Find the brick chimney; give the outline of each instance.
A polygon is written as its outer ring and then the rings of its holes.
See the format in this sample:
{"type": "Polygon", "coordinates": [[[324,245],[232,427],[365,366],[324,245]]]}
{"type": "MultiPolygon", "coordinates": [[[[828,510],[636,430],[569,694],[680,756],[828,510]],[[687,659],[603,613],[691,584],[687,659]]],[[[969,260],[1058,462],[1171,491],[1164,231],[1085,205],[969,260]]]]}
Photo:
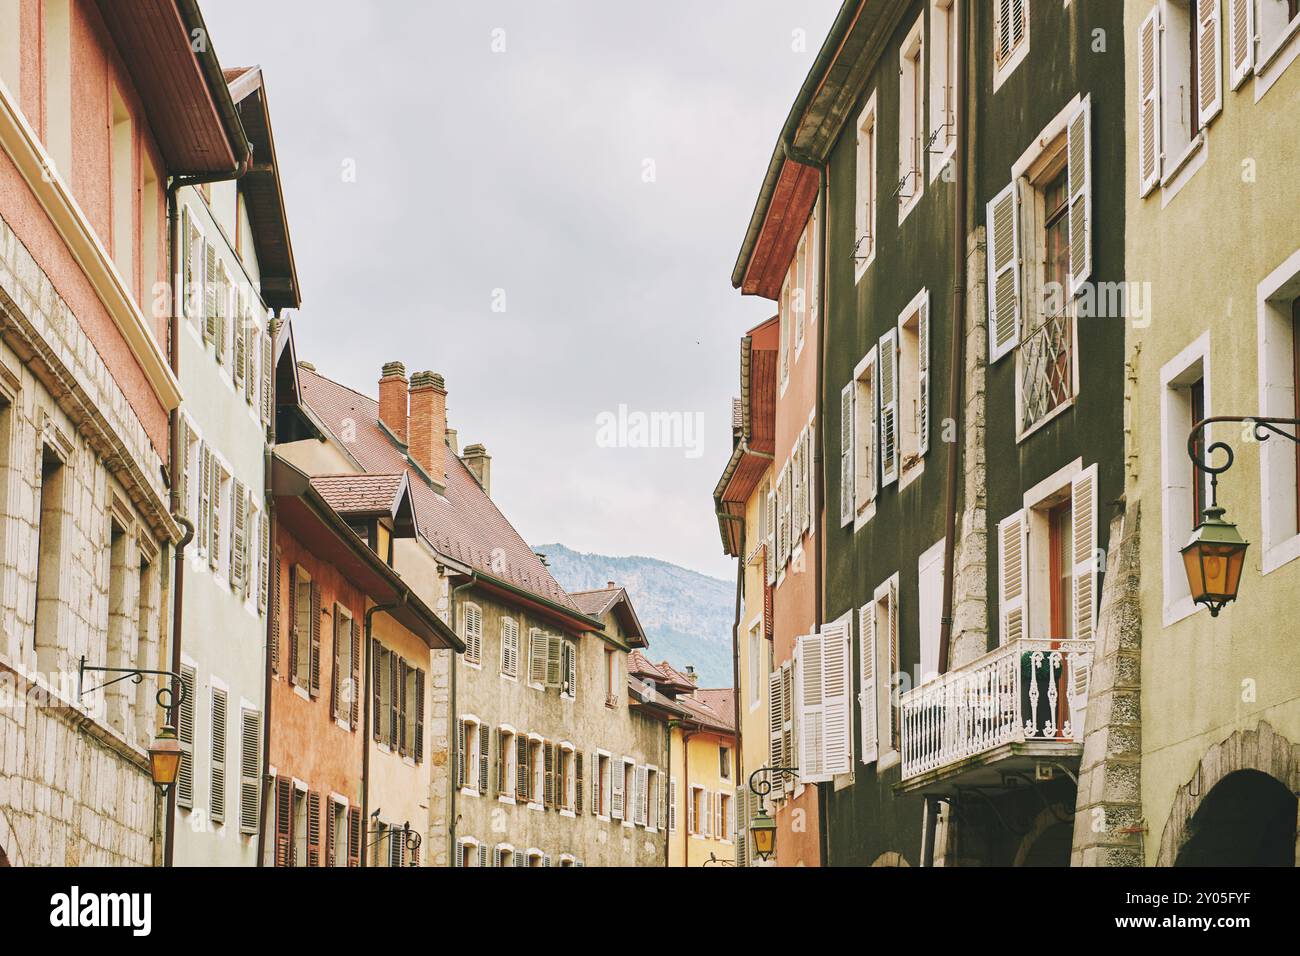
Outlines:
{"type": "Polygon", "coordinates": [[[445,486],[446,410],[446,389],[442,375],[429,371],[422,371],[411,374],[409,393],[408,455],[440,486],[445,486]]]}
{"type": "Polygon", "coordinates": [[[458,432],[455,428],[448,427],[446,430],[446,444],[451,450],[453,454],[459,456],[458,432]]]}
{"type": "Polygon", "coordinates": [[[408,386],[405,367],[403,363],[395,361],[384,364],[379,382],[379,419],[401,442],[407,442],[408,386]]]}
{"type": "Polygon", "coordinates": [[[483,444],[475,443],[466,447],[462,460],[475,477],[485,493],[490,497],[490,472],[491,458],[483,444]]]}

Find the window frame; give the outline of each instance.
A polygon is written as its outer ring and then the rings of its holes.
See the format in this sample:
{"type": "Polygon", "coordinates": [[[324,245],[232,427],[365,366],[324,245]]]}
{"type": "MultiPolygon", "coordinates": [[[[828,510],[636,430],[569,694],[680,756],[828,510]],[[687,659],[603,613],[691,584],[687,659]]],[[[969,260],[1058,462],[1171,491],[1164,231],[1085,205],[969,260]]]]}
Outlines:
{"type": "Polygon", "coordinates": [[[901,225],[925,195],[928,112],[926,108],[928,79],[925,66],[926,42],[924,27],[925,16],[922,10],[900,47],[899,62],[898,180],[895,191],[898,201],[898,224],[901,225]],[[916,165],[904,167],[908,161],[916,165]]]}
{"type": "MultiPolygon", "coordinates": [[[[1162,573],[1162,623],[1166,628],[1204,608],[1192,600],[1181,552],[1200,520],[1191,511],[1191,483],[1199,476],[1187,453],[1187,439],[1192,423],[1189,387],[1195,380],[1201,383],[1206,415],[1214,407],[1209,332],[1208,328],[1162,366],[1160,373],[1160,430],[1162,447],[1160,466],[1161,500],[1160,529],[1162,573]]],[[[1212,439],[1210,425],[1203,436],[1207,446],[1212,439]]]]}
{"type": "MultiPolygon", "coordinates": [[[[1262,417],[1300,417],[1300,251],[1299,247],[1272,271],[1257,287],[1257,360],[1258,404],[1262,417]]],[[[1261,574],[1270,574],[1300,557],[1300,451],[1289,442],[1267,441],[1259,443],[1260,463],[1260,511],[1262,539],[1261,574]]]]}
{"type": "Polygon", "coordinates": [[[1012,36],[1008,35],[1008,50],[999,57],[998,39],[1002,24],[1001,15],[1002,8],[1001,3],[993,3],[993,29],[991,35],[993,45],[993,90],[995,94],[1025,58],[1029,52],[1031,40],[1031,26],[1030,5],[1027,0],[1010,0],[1010,6],[1023,4],[1023,32],[1019,41],[1012,36]]]}
{"type": "Polygon", "coordinates": [[[878,246],[877,237],[879,203],[878,157],[879,149],[879,127],[877,105],[877,91],[873,89],[857,119],[855,186],[854,282],[859,282],[875,259],[878,246]],[[864,241],[868,244],[865,255],[860,255],[864,241]]]}

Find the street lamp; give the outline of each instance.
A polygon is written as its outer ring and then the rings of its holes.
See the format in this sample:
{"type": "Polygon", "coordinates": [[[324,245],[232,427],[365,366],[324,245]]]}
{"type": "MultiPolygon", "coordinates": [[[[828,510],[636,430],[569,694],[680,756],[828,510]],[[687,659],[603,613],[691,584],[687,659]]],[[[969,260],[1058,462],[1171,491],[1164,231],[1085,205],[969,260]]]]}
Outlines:
{"type": "Polygon", "coordinates": [[[150,769],[152,781],[162,795],[166,795],[178,776],[182,753],[175,729],[176,709],[184,699],[185,687],[182,677],[171,671],[136,668],[113,668],[88,665],[86,656],[80,657],[78,703],[88,693],[94,693],[126,679],[138,685],[146,674],[172,677],[173,687],[160,686],[155,696],[159,707],[167,714],[166,722],[158,732],[149,749],[150,769]],[[84,686],[84,676],[86,672],[118,674],[114,678],[87,690],[84,686]]]}
{"type": "Polygon", "coordinates": [[[151,775],[154,784],[164,796],[176,780],[181,760],[182,752],[173,724],[169,723],[162,727],[149,748],[151,775]]]}
{"type": "Polygon", "coordinates": [[[764,799],[772,790],[772,777],[788,776],[797,778],[799,772],[797,768],[783,767],[763,767],[755,771],[749,778],[749,789],[760,798],[758,814],[749,822],[749,828],[753,841],[755,855],[764,862],[769,861],[775,850],[776,832],[776,823],[772,817],[767,814],[764,799]]]}

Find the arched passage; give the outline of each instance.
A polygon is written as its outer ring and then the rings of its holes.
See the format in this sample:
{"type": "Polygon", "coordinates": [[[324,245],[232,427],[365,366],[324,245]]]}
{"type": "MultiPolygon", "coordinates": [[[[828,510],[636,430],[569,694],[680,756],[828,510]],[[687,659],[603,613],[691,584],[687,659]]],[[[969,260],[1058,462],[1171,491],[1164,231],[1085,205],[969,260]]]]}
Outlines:
{"type": "Polygon", "coordinates": [[[1296,861],[1297,797],[1272,776],[1256,770],[1242,770],[1228,774],[1210,790],[1189,822],[1187,839],[1175,858],[1175,866],[1294,866],[1296,861]]]}

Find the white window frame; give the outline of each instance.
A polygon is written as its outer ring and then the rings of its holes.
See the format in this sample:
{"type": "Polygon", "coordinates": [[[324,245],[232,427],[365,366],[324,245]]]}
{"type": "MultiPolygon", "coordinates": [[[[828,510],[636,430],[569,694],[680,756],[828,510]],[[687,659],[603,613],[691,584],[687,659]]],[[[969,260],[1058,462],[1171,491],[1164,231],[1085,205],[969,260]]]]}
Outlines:
{"type": "MultiPolygon", "coordinates": [[[[1212,386],[1209,348],[1210,338],[1207,329],[1176,356],[1163,365],[1160,372],[1161,493],[1160,534],[1163,578],[1162,599],[1163,625],[1167,627],[1204,608],[1192,600],[1181,554],[1200,518],[1191,512],[1191,481],[1206,478],[1194,468],[1187,452],[1187,439],[1192,423],[1186,387],[1199,378],[1203,381],[1206,416],[1212,414],[1212,386]]],[[[1210,443],[1209,427],[1205,436],[1206,447],[1210,443]]]]}
{"type": "Polygon", "coordinates": [[[927,138],[927,151],[930,157],[929,181],[933,182],[955,155],[957,139],[955,125],[957,110],[955,100],[958,85],[956,74],[959,57],[957,46],[960,37],[958,0],[930,0],[930,61],[928,87],[929,99],[927,138]]]}
{"type": "Polygon", "coordinates": [[[510,616],[501,617],[500,638],[501,649],[500,662],[500,676],[504,679],[518,683],[520,659],[521,632],[518,619],[510,616]],[[514,642],[515,640],[513,670],[507,669],[507,643],[506,636],[507,628],[512,625],[514,629],[514,642]]]}
{"type": "Polygon", "coordinates": [[[1265,3],[1280,7],[1285,0],[1249,0],[1254,6],[1253,26],[1258,42],[1254,58],[1254,69],[1256,77],[1254,98],[1257,103],[1300,53],[1300,15],[1285,22],[1279,18],[1275,19],[1264,15],[1265,3]]]}
{"type": "Polygon", "coordinates": [[[941,538],[920,555],[917,566],[918,584],[918,671],[913,686],[920,686],[938,676],[943,592],[943,563],[945,539],[941,538]],[[937,591],[927,591],[927,585],[937,587],[937,591]],[[932,637],[927,643],[927,635],[932,637]]]}
{"type": "Polygon", "coordinates": [[[518,733],[512,725],[502,724],[495,729],[500,752],[499,759],[504,765],[504,774],[506,785],[505,791],[498,794],[498,802],[514,805],[516,801],[517,789],[518,757],[517,745],[518,733]],[[505,745],[502,741],[502,734],[508,734],[510,738],[509,744],[505,745]]]}
{"type": "MultiPolygon", "coordinates": [[[[481,778],[480,761],[484,759],[480,746],[480,740],[482,721],[473,714],[463,714],[460,719],[460,724],[464,728],[465,740],[465,767],[464,771],[465,781],[459,792],[463,795],[477,797],[481,795],[478,784],[481,778]],[[473,732],[468,728],[473,725],[473,732]]],[[[395,687],[394,693],[399,693],[395,687]]]]}
{"type": "Polygon", "coordinates": [[[1002,6],[1000,2],[994,3],[993,31],[991,38],[994,45],[992,58],[994,63],[993,90],[995,94],[1026,57],[1030,47],[1030,0],[1011,0],[1011,4],[1024,3],[1024,12],[1023,19],[1024,31],[1019,42],[1011,40],[1006,58],[999,63],[997,55],[997,40],[1001,25],[1001,14],[1002,6]]]}
{"type": "Polygon", "coordinates": [[[898,208],[898,222],[900,226],[925,194],[928,115],[925,105],[928,85],[925,62],[924,11],[918,17],[902,43],[899,53],[899,92],[898,152],[899,162],[897,190],[898,208]],[[918,156],[919,168],[913,169],[907,166],[909,154],[918,156]]]}
{"type": "MultiPolygon", "coordinates": [[[[921,447],[921,430],[919,417],[923,390],[930,391],[929,380],[923,381],[921,372],[920,339],[920,325],[923,308],[929,325],[927,337],[933,339],[933,324],[929,290],[923,288],[899,315],[897,322],[898,334],[898,349],[896,371],[898,378],[899,406],[896,426],[899,468],[898,491],[902,490],[923,473],[928,450],[921,447]]],[[[933,422],[933,404],[928,402],[931,418],[933,422]]],[[[926,346],[933,353],[933,341],[926,346]]],[[[931,355],[928,362],[931,368],[933,364],[931,355]]]]}
{"type": "Polygon", "coordinates": [[[853,456],[855,532],[865,526],[876,514],[876,499],[880,488],[878,436],[879,427],[878,344],[873,346],[854,369],[853,456]]]}
{"type": "Polygon", "coordinates": [[[879,201],[878,156],[879,128],[877,106],[877,92],[873,90],[857,120],[854,247],[855,285],[861,278],[876,258],[879,201]]]}
{"type": "Polygon", "coordinates": [[[528,809],[539,811],[544,811],[545,777],[545,739],[539,734],[530,732],[527,736],[530,781],[528,809]],[[534,762],[534,750],[537,754],[534,762]]]}
{"type": "Polygon", "coordinates": [[[876,763],[878,773],[901,762],[901,752],[893,743],[896,730],[901,741],[901,728],[894,727],[893,698],[901,693],[901,687],[896,687],[896,671],[890,661],[890,639],[888,628],[881,628],[882,604],[886,618],[892,592],[894,603],[893,612],[898,644],[896,663],[901,666],[902,643],[903,637],[899,624],[901,599],[900,574],[896,572],[874,589],[872,611],[875,616],[875,670],[877,754],[876,763]]]}
{"type": "MultiPolygon", "coordinates": [[[[1297,249],[1257,286],[1258,406],[1262,417],[1297,417],[1293,363],[1295,347],[1291,303],[1300,293],[1300,249],[1297,249]]],[[[1300,531],[1296,531],[1296,481],[1295,449],[1291,442],[1275,440],[1259,442],[1262,549],[1261,574],[1267,574],[1300,557],[1300,531]]]]}

